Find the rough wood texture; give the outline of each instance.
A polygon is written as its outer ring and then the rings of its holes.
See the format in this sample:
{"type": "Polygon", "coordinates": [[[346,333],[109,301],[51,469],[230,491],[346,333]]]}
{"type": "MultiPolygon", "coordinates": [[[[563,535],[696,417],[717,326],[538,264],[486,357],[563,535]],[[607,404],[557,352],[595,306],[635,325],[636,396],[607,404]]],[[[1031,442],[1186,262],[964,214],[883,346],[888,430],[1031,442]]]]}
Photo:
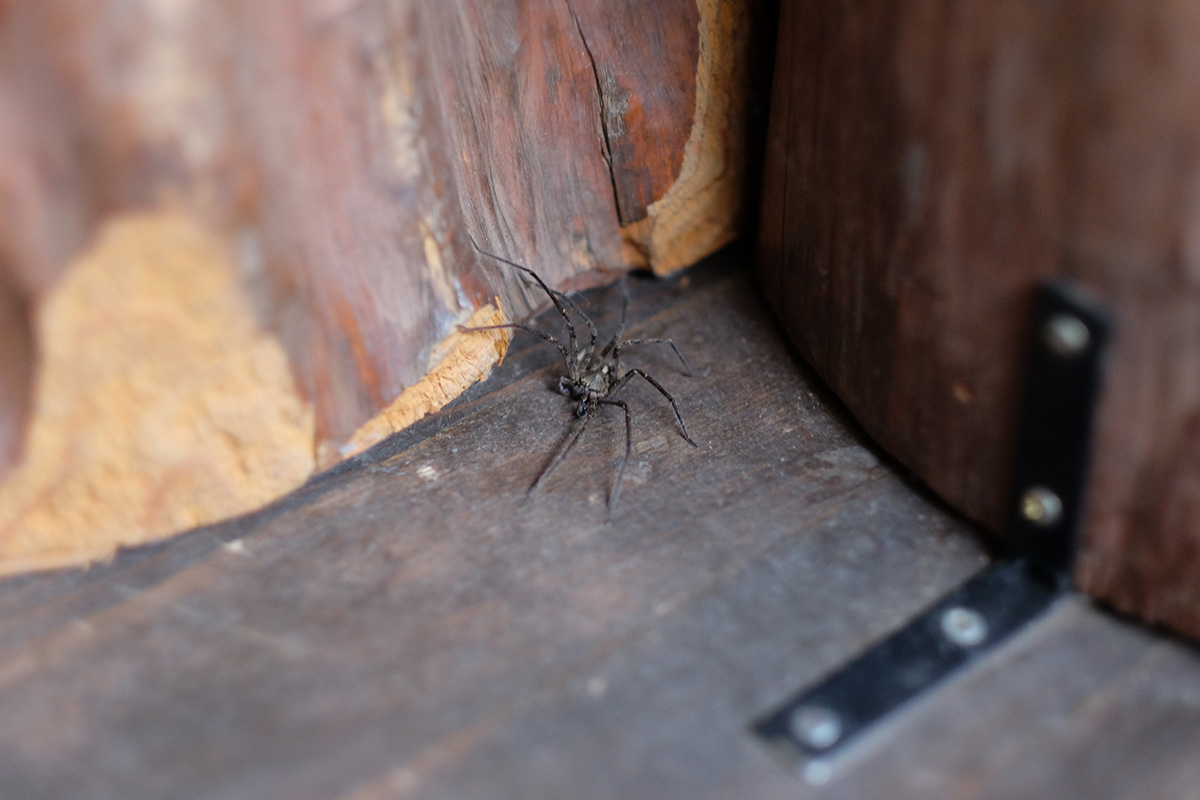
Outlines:
{"type": "MultiPolygon", "coordinates": [[[[771,4],[747,0],[720,4],[720,14],[702,14],[694,0],[640,3],[403,2],[134,3],[54,1],[13,6],[0,21],[4,41],[14,45],[0,64],[0,107],[7,110],[0,134],[1,194],[17,211],[0,226],[0,248],[15,273],[51,278],[100,212],[182,196],[199,212],[241,232],[247,256],[263,263],[270,306],[317,412],[321,439],[335,447],[425,373],[430,349],[476,308],[499,294],[516,315],[528,310],[521,282],[477,258],[466,238],[532,266],[556,284],[582,270],[624,268],[622,226],[652,220],[650,209],[678,180],[698,109],[709,105],[706,93],[742,99],[702,133],[719,144],[715,169],[730,190],[689,194],[683,213],[708,227],[691,233],[708,243],[686,249],[693,261],[731,238],[740,224],[743,142],[752,113],[750,34],[771,17],[771,4]],[[725,54],[719,70],[702,64],[701,44],[725,54]]],[[[643,253],[637,263],[657,266],[661,258],[643,253]]]]}
{"type": "MultiPolygon", "coordinates": [[[[678,397],[699,451],[681,442],[666,406],[653,391],[633,391],[636,450],[621,504],[607,527],[602,504],[623,439],[619,416],[601,418],[545,490],[523,504],[524,489],[572,424],[569,404],[552,390],[558,354],[532,337],[520,337],[492,380],[441,413],[314,480],[296,494],[255,515],[122,555],[111,566],[0,581],[0,769],[6,796],[96,798],[204,797],[305,798],[821,798],[1114,798],[1138,795],[1185,800],[1196,795],[1197,656],[1187,648],[1112,621],[1075,602],[910,718],[871,754],[817,791],[778,766],[749,732],[748,723],[796,689],[814,681],[986,563],[980,542],[968,528],[912,489],[875,452],[786,346],[745,277],[708,267],[672,283],[633,283],[633,332],[675,337],[698,374],[678,376],[669,354],[645,350],[640,360],[678,397]]],[[[592,294],[604,323],[613,324],[620,293],[592,294]]]]}
{"type": "Polygon", "coordinates": [[[513,271],[477,254],[470,241],[527,264],[558,286],[584,271],[621,270],[632,264],[670,270],[694,261],[732,238],[742,226],[746,154],[761,51],[750,48],[773,10],[769,0],[632,2],[477,0],[360,2],[356,0],[166,2],[160,0],[51,1],[0,5],[0,334],[0,470],[18,450],[31,387],[32,342],[26,305],[43,302],[71,254],[85,248],[102,220],[144,209],[184,209],[203,228],[235,243],[243,298],[284,344],[301,390],[315,408],[318,460],[325,466],[449,400],[467,383],[487,373],[504,348],[464,346],[445,358],[456,327],[476,314],[523,316],[544,299],[513,271]]]}
{"type": "Polygon", "coordinates": [[[695,111],[678,176],[661,197],[648,206],[645,218],[624,225],[625,257],[633,265],[649,267],[661,275],[692,263],[733,239],[742,230],[747,190],[756,183],[758,160],[748,152],[758,139],[757,117],[763,109],[756,101],[767,76],[772,51],[766,31],[760,31],[757,20],[774,20],[776,4],[767,0],[753,0],[745,4],[720,0],[698,0],[700,15],[695,111]]]}
{"type": "Polygon", "coordinates": [[[1097,436],[1086,537],[1075,578],[1086,591],[1136,615],[1200,636],[1200,445],[1200,257],[1196,248],[1200,62],[1192,43],[1200,31],[1200,16],[1190,4],[1117,0],[1095,3],[897,3],[857,0],[853,2],[784,2],[769,136],[761,237],[763,285],[799,347],[874,437],[951,502],[996,530],[1003,524],[1032,288],[1048,275],[1068,278],[1096,294],[1114,312],[1117,334],[1097,436]]]}
{"type": "Polygon", "coordinates": [[[313,410],[297,390],[281,344],[263,328],[241,291],[230,242],[198,226],[187,214],[162,212],[121,217],[103,226],[94,244],[75,261],[35,311],[40,364],[25,456],[0,486],[0,575],[111,558],[119,546],[134,545],[253,510],[302,484],[313,473],[313,410]]]}

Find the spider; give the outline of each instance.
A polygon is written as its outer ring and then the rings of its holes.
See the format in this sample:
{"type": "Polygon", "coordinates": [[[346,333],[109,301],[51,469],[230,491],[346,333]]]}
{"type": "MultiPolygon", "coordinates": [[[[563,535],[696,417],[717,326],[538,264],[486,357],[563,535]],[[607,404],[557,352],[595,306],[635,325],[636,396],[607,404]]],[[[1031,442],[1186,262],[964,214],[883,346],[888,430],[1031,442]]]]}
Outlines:
{"type": "Polygon", "coordinates": [[[533,279],[547,295],[564,321],[567,333],[567,344],[544,332],[522,323],[509,323],[477,327],[459,327],[466,332],[506,329],[519,329],[530,333],[554,345],[560,351],[566,371],[557,381],[557,391],[575,403],[574,415],[583,422],[563,445],[527,490],[526,498],[540,487],[564,460],[579,440],[600,406],[614,406],[623,410],[625,425],[625,450],[606,504],[609,516],[619,497],[624,473],[632,451],[631,413],[627,402],[611,397],[634,377],[641,377],[666,398],[672,408],[683,438],[690,446],[697,446],[687,432],[685,423],[674,398],[653,376],[638,368],[622,369],[620,361],[622,348],[638,345],[657,344],[669,346],[681,363],[685,376],[693,373],[671,339],[622,339],[629,300],[627,291],[623,291],[621,315],[616,332],[602,348],[597,351],[598,333],[595,324],[568,294],[550,288],[534,270],[482,249],[472,240],[472,244],[479,253],[517,270],[533,279]],[[568,307],[586,324],[589,338],[587,345],[581,347],[568,307]]]}

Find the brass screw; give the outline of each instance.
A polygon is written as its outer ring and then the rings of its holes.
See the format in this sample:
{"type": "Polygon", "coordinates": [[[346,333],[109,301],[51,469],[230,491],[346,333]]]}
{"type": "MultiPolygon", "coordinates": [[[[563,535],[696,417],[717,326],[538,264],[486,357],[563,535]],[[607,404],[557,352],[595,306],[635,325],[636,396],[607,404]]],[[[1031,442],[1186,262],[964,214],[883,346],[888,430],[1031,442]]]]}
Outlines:
{"type": "Polygon", "coordinates": [[[1060,522],[1063,514],[1063,507],[1060,498],[1053,492],[1045,487],[1035,486],[1024,493],[1020,500],[1020,513],[1025,520],[1043,527],[1052,527],[1060,522]]]}

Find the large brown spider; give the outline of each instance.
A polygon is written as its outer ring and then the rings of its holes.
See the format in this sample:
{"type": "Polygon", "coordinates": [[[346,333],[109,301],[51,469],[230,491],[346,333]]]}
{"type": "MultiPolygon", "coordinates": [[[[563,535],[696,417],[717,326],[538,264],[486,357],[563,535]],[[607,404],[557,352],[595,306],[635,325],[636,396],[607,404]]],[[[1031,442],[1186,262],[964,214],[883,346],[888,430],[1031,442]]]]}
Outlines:
{"type": "Polygon", "coordinates": [[[566,371],[557,381],[557,390],[575,403],[574,415],[583,422],[542,471],[526,492],[527,497],[542,484],[564,460],[578,441],[599,407],[605,405],[620,407],[624,413],[626,433],[625,451],[606,504],[609,515],[617,503],[626,466],[632,451],[631,413],[627,403],[611,396],[635,376],[645,380],[667,399],[679,424],[682,437],[689,445],[697,446],[687,433],[685,423],[674,398],[655,378],[639,368],[622,369],[620,361],[622,348],[645,344],[669,345],[682,364],[685,376],[692,374],[685,360],[671,339],[622,339],[629,299],[627,292],[623,292],[621,315],[615,335],[597,351],[598,334],[594,323],[568,295],[550,288],[534,270],[479,248],[472,238],[472,243],[477,251],[532,278],[550,299],[565,323],[568,338],[566,344],[546,333],[521,323],[509,323],[460,329],[467,332],[501,329],[517,329],[526,331],[554,345],[562,356],[566,371]],[[581,348],[568,307],[584,322],[589,332],[588,344],[581,348]]]}

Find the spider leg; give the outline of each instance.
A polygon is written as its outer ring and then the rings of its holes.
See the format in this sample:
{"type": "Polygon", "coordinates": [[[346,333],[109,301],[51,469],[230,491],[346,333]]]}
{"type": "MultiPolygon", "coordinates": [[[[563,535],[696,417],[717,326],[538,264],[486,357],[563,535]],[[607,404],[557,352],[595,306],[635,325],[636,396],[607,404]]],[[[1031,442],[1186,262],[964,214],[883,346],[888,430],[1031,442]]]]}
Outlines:
{"type": "MultiPolygon", "coordinates": [[[[484,250],[475,242],[474,238],[469,236],[474,248],[481,254],[512,267],[532,277],[547,295],[564,320],[567,327],[571,353],[578,354],[579,350],[576,333],[571,319],[560,299],[562,294],[550,288],[535,271],[498,255],[484,250]]],[[[577,368],[568,357],[568,366],[572,378],[578,377],[577,368]]]]}
{"type": "Polygon", "coordinates": [[[458,326],[458,330],[462,332],[475,332],[504,329],[516,329],[528,332],[556,346],[560,352],[569,371],[574,375],[574,367],[566,348],[556,339],[550,335],[524,324],[518,323],[505,323],[501,324],[472,327],[458,326]]]}
{"type": "Polygon", "coordinates": [[[582,318],[589,331],[590,337],[588,349],[589,353],[594,350],[598,335],[597,329],[594,323],[590,318],[569,294],[556,291],[555,292],[560,298],[566,304],[582,318]]]}
{"type": "Polygon", "coordinates": [[[632,345],[653,344],[664,344],[669,345],[680,361],[684,369],[684,374],[691,377],[693,374],[684,358],[674,343],[671,339],[631,339],[619,342],[619,347],[623,347],[632,345]]]}
{"type": "Polygon", "coordinates": [[[626,435],[625,451],[616,475],[613,487],[608,499],[607,512],[610,516],[612,510],[615,506],[619,496],[622,484],[623,475],[630,457],[632,448],[631,423],[630,411],[627,403],[618,400],[598,399],[597,403],[619,407],[624,411],[626,435]]]}
{"type": "Polygon", "coordinates": [[[621,312],[616,332],[600,353],[601,359],[611,352],[619,370],[619,362],[620,338],[625,328],[629,301],[627,274],[621,278],[622,302],[621,312]]]}
{"type": "Polygon", "coordinates": [[[619,389],[635,375],[643,378],[662,394],[668,401],[681,428],[683,438],[694,447],[698,446],[688,435],[684,421],[675,400],[669,392],[651,376],[640,369],[632,368],[615,384],[609,393],[610,395],[619,389]]]}
{"type": "Polygon", "coordinates": [[[630,303],[630,298],[628,286],[628,274],[626,273],[621,280],[622,307],[616,333],[614,336],[614,341],[618,340],[625,328],[628,308],[630,303]]]}
{"type": "Polygon", "coordinates": [[[548,478],[566,458],[582,435],[592,417],[588,414],[574,434],[570,437],[538,476],[526,492],[527,499],[548,478]]]}

